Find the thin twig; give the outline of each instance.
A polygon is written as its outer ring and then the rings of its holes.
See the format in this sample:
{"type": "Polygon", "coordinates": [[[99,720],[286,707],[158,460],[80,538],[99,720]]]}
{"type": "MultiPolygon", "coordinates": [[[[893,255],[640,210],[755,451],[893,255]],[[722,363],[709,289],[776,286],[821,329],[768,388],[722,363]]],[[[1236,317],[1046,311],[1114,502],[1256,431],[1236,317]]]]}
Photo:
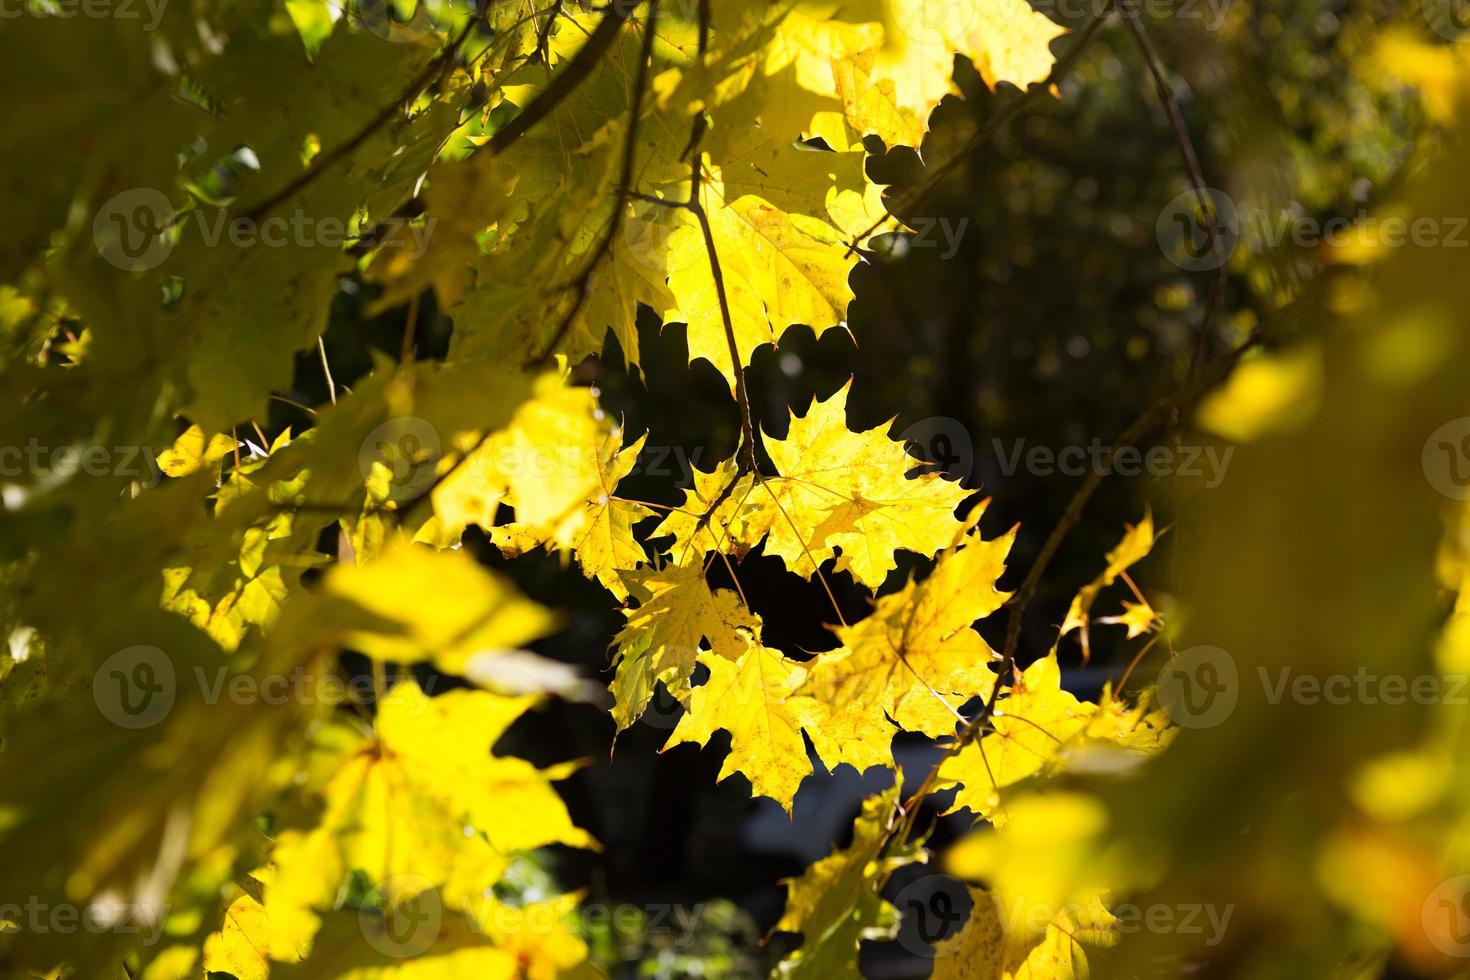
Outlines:
{"type": "Polygon", "coordinates": [[[317,339],[320,358],[331,404],[335,405],[337,401],[336,389],[325,348],[323,335],[319,335],[317,339]]]}
{"type": "MultiPolygon", "coordinates": [[[[755,434],[745,377],[735,333],[721,265],[718,256],[709,218],[699,198],[698,183],[691,188],[690,209],[699,221],[708,255],[735,379],[735,396],[740,409],[745,456],[742,466],[747,469],[759,480],[755,459],[755,434]]],[[[697,147],[693,164],[694,180],[698,180],[699,163],[697,147]]]]}
{"type": "Polygon", "coordinates": [[[1059,522],[1048,537],[1022,584],[1011,597],[1004,645],[993,689],[983,706],[955,737],[904,806],[905,815],[889,840],[903,839],[912,830],[920,802],[932,791],[942,765],[978,737],[996,713],[997,702],[1014,668],[1022,618],[1052,558],[1080,517],[1083,510],[1111,468],[1109,464],[1118,452],[1137,443],[1142,437],[1167,420],[1177,406],[1187,404],[1226,374],[1242,356],[1261,342],[1266,327],[1263,323],[1240,345],[1217,358],[1167,397],[1158,401],[1138,417],[1113,443],[1100,466],[1094,469],[1077,490],[1059,522]]]}
{"type": "MultiPolygon", "coordinates": [[[[745,458],[741,466],[749,470],[758,482],[761,478],[756,467],[755,434],[747,387],[722,270],[708,215],[702,203],[702,143],[706,130],[706,119],[702,109],[696,112],[692,125],[690,142],[686,150],[690,160],[691,171],[689,197],[686,207],[694,214],[700,225],[709,260],[735,381],[735,396],[741,413],[745,458]]],[[[700,0],[698,11],[698,54],[702,64],[706,53],[712,17],[709,0],[700,0]]]]}
{"type": "Polygon", "coordinates": [[[1178,152],[1185,168],[1201,214],[1205,221],[1208,247],[1215,271],[1205,312],[1192,348],[1187,377],[1192,379],[1203,363],[1216,310],[1228,276],[1228,267],[1213,205],[1208,196],[1208,189],[1199,160],[1175,94],[1167,79],[1163,64],[1136,10],[1125,10],[1123,17],[1151,74],[1155,90],[1168,120],[1178,152]]]}
{"type": "Polygon", "coordinates": [[[616,39],[623,25],[631,15],[636,4],[621,0],[610,4],[602,18],[584,43],[547,85],[521,111],[493,134],[476,152],[488,152],[494,155],[500,154],[549,114],[583,82],[616,39]]]}
{"type": "Polygon", "coordinates": [[[419,312],[421,294],[415,293],[411,299],[407,313],[404,334],[402,339],[400,355],[400,363],[408,363],[414,357],[414,345],[417,321],[419,312]]]}
{"type": "MultiPolygon", "coordinates": [[[[723,274],[709,219],[701,199],[701,189],[703,184],[701,144],[708,125],[702,109],[696,112],[691,125],[691,136],[683,155],[690,160],[690,187],[688,201],[677,202],[656,198],[629,190],[629,198],[647,201],[671,208],[687,210],[696,217],[701,229],[709,259],[735,382],[735,396],[740,409],[744,453],[733,484],[745,472],[751,473],[758,482],[761,478],[756,466],[755,433],[744,373],[723,274]]],[[[698,11],[698,55],[702,61],[706,52],[710,33],[711,15],[708,0],[700,0],[698,11]]],[[[702,527],[708,518],[708,514],[699,522],[702,527]]],[[[722,493],[716,507],[728,493],[722,493]]]]}
{"type": "Polygon", "coordinates": [[[622,149],[621,168],[612,217],[603,236],[597,243],[585,266],[571,286],[576,290],[576,297],[541,354],[532,357],[526,366],[532,368],[544,366],[564,340],[576,318],[584,307],[589,296],[592,277],[601,263],[610,253],[622,228],[634,178],[637,140],[641,123],[642,107],[652,57],[659,0],[650,0],[645,28],[633,85],[628,126],[622,149]]]}
{"type": "MultiPolygon", "coordinates": [[[[1214,330],[1214,321],[1228,281],[1228,256],[1225,252],[1214,202],[1210,200],[1206,179],[1176,95],[1168,80],[1166,69],[1137,10],[1129,9],[1123,16],[1137,47],[1149,70],[1157,97],[1164,111],[1205,227],[1208,250],[1215,274],[1210,279],[1205,307],[1192,344],[1185,378],[1192,380],[1206,358],[1214,330]]],[[[1169,437],[1176,453],[1181,443],[1182,422],[1193,406],[1182,405],[1176,407],[1169,420],[1169,437]]],[[[1184,545],[1184,533],[1175,535],[1171,545],[1173,566],[1178,568],[1184,545]]],[[[1175,481],[1174,489],[1176,513],[1183,513],[1185,490],[1182,481],[1175,481]]]]}
{"type": "Polygon", "coordinates": [[[351,137],[327,151],[318,154],[309,167],[285,186],[248,210],[243,217],[250,222],[258,222],[276,207],[289,200],[320,177],[333,166],[353,153],[386,123],[410,104],[433,79],[452,62],[470,33],[483,16],[486,0],[481,0],[476,12],[449,45],[424,68],[395,100],[376,114],[351,137]]]}
{"type": "Polygon", "coordinates": [[[315,416],[317,413],[315,409],[297,401],[276,392],[270,392],[267,396],[271,399],[295,408],[310,416],[315,416]]]}

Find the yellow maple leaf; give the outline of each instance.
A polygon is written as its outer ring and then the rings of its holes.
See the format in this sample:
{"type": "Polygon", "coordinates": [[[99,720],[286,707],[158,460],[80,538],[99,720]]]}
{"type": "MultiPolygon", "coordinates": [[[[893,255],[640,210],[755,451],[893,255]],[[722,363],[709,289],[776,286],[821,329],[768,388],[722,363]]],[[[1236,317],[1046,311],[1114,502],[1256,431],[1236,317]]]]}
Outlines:
{"type": "Polygon", "coordinates": [[[1072,905],[1060,910],[1021,906],[1003,908],[996,894],[970,886],[971,912],[962,930],[936,945],[931,980],[1085,980],[1089,975],[1085,950],[1080,939],[1085,937],[1098,945],[1110,945],[1116,938],[1108,933],[1115,919],[1095,897],[1087,905],[1072,905]],[[1041,937],[1016,928],[1022,914],[1042,918],[1052,913],[1041,937]]]}
{"type": "MultiPolygon", "coordinates": [[[[818,333],[845,323],[847,307],[853,296],[847,278],[856,259],[850,247],[858,234],[884,219],[880,188],[865,181],[861,149],[843,152],[793,148],[791,137],[765,130],[753,115],[746,119],[737,114],[743,106],[733,105],[729,125],[742,139],[722,147],[716,138],[701,193],[705,202],[742,364],[748,364],[757,346],[777,344],[788,327],[804,323],[818,333]]],[[[734,373],[707,244],[697,223],[690,221],[667,237],[669,285],[677,307],[665,312],[665,320],[686,321],[690,360],[709,359],[734,390],[734,373]]]]}
{"type": "Polygon", "coordinates": [[[805,2],[784,15],[769,45],[768,73],[789,61],[796,62],[801,87],[840,103],[841,114],[820,110],[810,119],[810,130],[838,150],[849,146],[848,133],[878,135],[889,145],[920,146],[931,112],[945,94],[956,91],[951,80],[954,55],[966,55],[989,87],[1005,80],[1021,88],[1044,79],[1054,64],[1049,43],[1066,31],[1025,3],[1008,0],[884,0],[880,3],[805,2]],[[839,115],[847,129],[833,122],[832,115],[839,115]]]}
{"type": "Polygon", "coordinates": [[[1047,77],[1054,61],[1048,44],[1066,31],[1025,3],[998,0],[886,0],[884,42],[873,61],[872,78],[892,81],[898,103],[925,119],[946,93],[953,91],[952,70],[954,54],[966,55],[989,86],[994,87],[1003,80],[1022,88],[1047,77]]]}
{"type": "Polygon", "coordinates": [[[464,976],[483,980],[514,980],[526,976],[516,952],[503,948],[465,916],[448,907],[438,892],[428,891],[403,907],[343,909],[326,914],[310,957],[298,963],[273,967],[272,980],[455,980],[464,976]]]}
{"type": "Polygon", "coordinates": [[[742,634],[759,637],[760,622],[732,590],[711,590],[700,567],[671,565],[638,580],[643,597],[638,608],[625,611],[626,623],[613,642],[616,649],[616,676],[610,687],[616,702],[612,712],[620,731],[632,724],[643,711],[660,681],[676,698],[685,699],[702,640],[707,640],[713,653],[737,662],[747,649],[742,634]]]}
{"type": "Polygon", "coordinates": [[[672,536],[673,542],[667,549],[667,557],[675,564],[702,563],[704,556],[711,551],[720,551],[741,557],[764,537],[776,515],[773,508],[760,506],[751,500],[757,484],[747,477],[737,481],[738,468],[734,459],[719,462],[713,471],[692,470],[693,486],[685,490],[682,505],[671,511],[654,531],[652,537],[672,536]]]}
{"type": "MultiPolygon", "coordinates": [[[[220,930],[206,938],[203,948],[203,965],[206,972],[222,972],[231,974],[239,980],[266,980],[270,973],[271,927],[270,920],[260,900],[260,886],[271,879],[269,873],[262,871],[253,876],[254,880],[232,900],[226,909],[220,930]]],[[[288,962],[296,958],[292,956],[286,958],[288,962]]]]}
{"type": "Polygon", "coordinates": [[[821,759],[830,767],[845,761],[860,769],[875,763],[893,765],[886,742],[892,738],[891,725],[937,737],[952,732],[966,700],[989,697],[996,677],[989,665],[997,656],[970,625],[998,609],[1010,595],[995,588],[1015,536],[1014,530],[1000,538],[984,542],[976,532],[942,554],[929,578],[879,599],[871,615],[855,624],[836,629],[842,648],[818,655],[809,666],[809,676],[798,693],[811,696],[828,706],[832,716],[827,725],[813,727],[810,733],[821,759]]]}
{"type": "Polygon", "coordinates": [[[570,774],[575,764],[539,770],[525,760],[492,754],[491,748],[509,726],[537,700],[533,697],[508,697],[481,691],[456,690],[431,699],[411,680],[395,684],[379,704],[373,735],[362,737],[346,726],[334,726],[318,736],[318,750],[305,780],[308,793],[321,799],[322,815],[314,828],[281,832],[273,856],[278,870],[265,892],[265,907],[274,928],[272,953],[305,953],[300,944],[314,932],[313,909],[330,908],[346,873],[360,870],[381,889],[389,905],[439,887],[453,900],[476,898],[502,873],[509,853],[554,843],[593,847],[592,838],[573,824],[551,783],[570,774]]]}
{"type": "Polygon", "coordinates": [[[1127,629],[1127,638],[1131,639],[1154,630],[1162,622],[1159,613],[1146,601],[1136,603],[1123,599],[1123,611],[1120,615],[1098,618],[1098,623],[1124,625],[1127,629]]]}
{"type": "Polygon", "coordinates": [[[1075,630],[1080,630],[1084,661],[1090,657],[1090,640],[1088,628],[1092,606],[1101,590],[1113,584],[1128,568],[1148,555],[1156,540],[1151,512],[1146,511],[1142,520],[1135,526],[1128,526],[1120,543],[1107,553],[1105,570],[1091,582],[1083,587],[1072,600],[1059,635],[1064,636],[1075,630]]]}
{"type": "Polygon", "coordinates": [[[806,416],[793,416],[786,439],[762,438],[779,476],[764,478],[749,496],[751,504],[766,511],[763,521],[750,524],[752,529],[769,526],[765,552],[782,559],[789,569],[810,578],[822,562],[840,552],[835,568],[850,571],[861,584],[875,589],[896,565],[894,551],[902,549],[930,556],[951,542],[960,524],[954,511],[969,491],[931,472],[908,479],[905,474],[919,465],[898,442],[887,437],[887,425],[856,433],[847,428],[846,403],[850,382],[824,401],[814,401],[806,416]]]}
{"type": "MultiPolygon", "coordinates": [[[[569,544],[585,574],[601,583],[620,600],[629,596],[624,574],[646,563],[648,555],[633,536],[632,526],[656,513],[644,505],[612,497],[614,488],[633,468],[646,439],[646,434],[608,461],[600,476],[600,486],[573,518],[581,527],[572,534],[569,544]]],[[[523,526],[518,523],[510,526],[510,533],[523,526]]],[[[553,534],[550,540],[554,542],[558,534],[553,534]]]]}
{"type": "Polygon", "coordinates": [[[574,552],[585,573],[602,583],[620,599],[628,596],[622,575],[647,561],[645,552],[632,536],[632,526],[654,512],[639,504],[614,498],[616,486],[633,468],[647,436],[622,449],[622,431],[602,413],[592,389],[568,386],[551,374],[537,382],[535,396],[519,408],[508,426],[476,444],[446,475],[432,493],[436,520],[422,529],[417,537],[440,546],[456,540],[467,524],[478,524],[505,553],[516,554],[542,546],[574,552]],[[514,508],[515,523],[497,526],[495,518],[502,505],[514,508]]]}
{"type": "Polygon", "coordinates": [[[1028,778],[1049,774],[1086,761],[1103,768],[1103,755],[1114,765],[1135,761],[1161,748],[1166,740],[1162,717],[1126,706],[1109,693],[1099,703],[1080,700],[1061,688],[1061,672],[1054,651],[1025,669],[1009,692],[999,701],[990,732],[941,763],[937,785],[959,787],[950,810],[966,809],[1000,827],[1010,818],[1002,791],[1028,778]]]}
{"type": "Polygon", "coordinates": [[[158,454],[156,461],[162,471],[170,477],[182,477],[219,462],[235,448],[236,442],[228,436],[217,433],[210,437],[207,444],[201,426],[193,424],[176,440],[172,447],[158,454]]]}
{"type": "Polygon", "coordinates": [[[810,578],[824,561],[837,556],[836,569],[850,571],[861,584],[876,589],[896,565],[894,551],[901,549],[931,556],[951,542],[962,525],[954,513],[969,491],[933,473],[905,476],[920,465],[897,441],[887,437],[887,425],[856,433],[846,427],[846,403],[850,382],[824,401],[814,401],[806,416],[793,416],[786,439],[764,436],[762,441],[777,470],[777,476],[739,476],[732,459],[709,474],[696,473],[694,489],[687,491],[682,513],[671,514],[653,534],[675,536],[672,557],[679,563],[717,548],[740,556],[765,538],[765,553],[782,559],[788,569],[810,578]],[[699,520],[717,500],[721,504],[706,522],[699,520]]]}
{"type": "Polygon", "coordinates": [[[926,859],[922,847],[913,842],[897,842],[885,852],[884,847],[896,815],[901,774],[890,789],[867,798],[853,824],[852,843],[811,864],[799,878],[786,879],[787,903],[776,930],[803,934],[803,946],[779,964],[775,976],[792,978],[858,976],[856,956],[861,941],[894,938],[901,913],[881,896],[882,890],[895,869],[926,859]]]}
{"type": "Polygon", "coordinates": [[[378,249],[369,270],[370,279],[384,283],[385,291],[370,307],[370,315],[412,299],[431,284],[442,309],[452,308],[473,284],[471,265],[481,254],[476,236],[494,224],[510,210],[512,181],[503,162],[486,153],[466,160],[447,160],[436,163],[428,173],[422,197],[429,217],[423,225],[401,222],[378,249]]]}
{"type": "Polygon", "coordinates": [[[481,566],[464,551],[435,551],[421,545],[399,545],[378,559],[361,565],[336,565],[325,579],[327,594],[347,600],[381,622],[353,622],[347,631],[347,643],[373,657],[407,663],[431,659],[440,670],[463,675],[467,658],[482,652],[517,648],[550,632],[555,621],[550,612],[520,595],[509,582],[481,566]]]}
{"type": "Polygon", "coordinates": [[[1136,878],[1135,865],[1101,844],[1108,825],[1108,811],[1099,799],[1085,793],[1054,791],[1021,795],[1011,803],[1012,820],[1002,827],[984,827],[959,840],[945,856],[946,871],[968,881],[985,880],[990,891],[975,893],[971,924],[980,934],[967,930],[936,950],[936,958],[957,960],[945,976],[1040,980],[1053,977],[1086,976],[1085,954],[1076,941],[1084,939],[1094,946],[1114,943],[1113,918],[1103,903],[1104,897],[1128,887],[1136,878]],[[966,973],[967,955],[952,955],[964,950],[992,967],[991,972],[966,973]]]}
{"type": "Polygon", "coordinates": [[[754,793],[775,799],[790,814],[793,799],[802,780],[813,771],[801,733],[803,720],[787,701],[805,677],[805,669],[778,651],[761,645],[757,639],[741,634],[747,648],[736,662],[716,653],[701,653],[697,660],[710,670],[708,681],[691,690],[687,711],[681,718],[663,749],[686,743],[705,745],[718,729],[729,731],[732,745],[718,776],[721,781],[738,772],[748,777],[754,793]]]}

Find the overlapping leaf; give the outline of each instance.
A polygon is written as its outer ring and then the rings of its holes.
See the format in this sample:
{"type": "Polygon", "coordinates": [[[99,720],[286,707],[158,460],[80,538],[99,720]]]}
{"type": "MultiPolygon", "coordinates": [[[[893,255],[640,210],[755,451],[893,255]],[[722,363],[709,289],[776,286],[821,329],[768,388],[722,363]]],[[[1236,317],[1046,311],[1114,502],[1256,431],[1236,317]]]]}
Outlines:
{"type": "Polygon", "coordinates": [[[774,976],[819,978],[857,975],[857,954],[860,941],[890,939],[896,934],[900,912],[882,897],[882,890],[893,871],[926,858],[919,844],[900,842],[885,850],[897,811],[900,777],[891,789],[866,799],[853,825],[851,845],[813,863],[798,879],[787,879],[787,907],[775,930],[803,934],[802,948],[778,964],[774,976]]]}
{"type": "MultiPolygon", "coordinates": [[[[810,578],[824,561],[836,557],[836,570],[846,570],[868,588],[877,588],[896,565],[894,553],[901,549],[930,556],[951,542],[961,524],[954,511],[969,492],[931,472],[906,476],[919,465],[882,426],[861,432],[849,431],[846,415],[847,385],[824,401],[815,401],[805,416],[793,416],[786,439],[762,438],[777,471],[776,476],[741,476],[708,522],[699,520],[720,497],[713,478],[698,479],[680,511],[667,517],[654,534],[674,535],[673,555],[720,549],[739,553],[765,540],[765,553],[779,557],[790,570],[810,578]]],[[[725,480],[735,479],[734,467],[727,465],[717,472],[725,480]]]]}

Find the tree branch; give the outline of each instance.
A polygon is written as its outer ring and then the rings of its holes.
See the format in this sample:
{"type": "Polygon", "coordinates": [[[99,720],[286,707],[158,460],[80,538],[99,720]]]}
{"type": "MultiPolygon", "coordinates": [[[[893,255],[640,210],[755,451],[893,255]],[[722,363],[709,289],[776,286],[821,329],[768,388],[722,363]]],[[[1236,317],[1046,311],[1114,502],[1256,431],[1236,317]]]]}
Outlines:
{"type": "Polygon", "coordinates": [[[904,805],[904,818],[895,828],[888,842],[905,837],[912,831],[920,802],[932,791],[942,765],[981,735],[987,723],[994,717],[1001,692],[1014,668],[1023,617],[1051,560],[1081,516],[1084,509],[1111,468],[1109,464],[1118,452],[1135,444],[1156,427],[1165,423],[1176,408],[1189,403],[1226,374],[1242,356],[1262,341],[1266,327],[1263,323],[1241,344],[1212,362],[1168,396],[1154,403],[1118,436],[1108,450],[1102,465],[1090,472],[1069,503],[1061,518],[1048,537],[1022,583],[1008,602],[1009,611],[1004,645],[993,690],[979,712],[962,728],[904,805]]]}
{"type": "Polygon", "coordinates": [[[1167,80],[1162,62],[1148,35],[1137,10],[1124,11],[1123,17],[1149,69],[1157,95],[1163,107],[1206,226],[1209,250],[1216,265],[1206,309],[1192,348],[1187,377],[1192,378],[1204,362],[1215,314],[1228,277],[1227,256],[1223,254],[1217,219],[1198,157],[1173,90],[1167,80]]]}
{"type": "Polygon", "coordinates": [[[308,168],[282,188],[248,210],[242,217],[257,223],[274,209],[294,197],[339,162],[352,154],[379,129],[411,103],[431,80],[452,62],[475,25],[483,18],[488,0],[481,0],[476,11],[450,44],[424,68],[392,103],[382,109],[351,137],[329,150],[319,154],[308,168]]]}
{"type": "Polygon", "coordinates": [[[494,155],[501,153],[550,113],[584,81],[601,58],[610,48],[637,5],[636,1],[615,0],[608,8],[592,33],[562,69],[519,113],[498,130],[476,152],[487,151],[494,155]]]}
{"type": "MultiPolygon", "coordinates": [[[[761,477],[756,467],[755,434],[744,370],[742,365],[723,275],[709,219],[702,203],[702,142],[706,129],[706,120],[702,109],[696,113],[692,125],[690,142],[686,150],[691,166],[689,200],[686,205],[699,222],[709,259],[735,381],[735,396],[740,409],[745,456],[740,466],[749,471],[758,482],[761,477]]],[[[700,0],[698,11],[698,52],[701,63],[706,53],[710,31],[711,13],[709,0],[700,0]]]]}
{"type": "Polygon", "coordinates": [[[630,104],[630,118],[622,149],[621,168],[612,217],[605,233],[598,242],[583,270],[571,285],[576,289],[576,298],[541,354],[533,357],[525,364],[528,369],[544,366],[563,341],[588,298],[592,276],[600,264],[610,253],[624,222],[624,213],[632,191],[637,140],[641,123],[642,106],[652,57],[659,0],[650,0],[630,104]]]}

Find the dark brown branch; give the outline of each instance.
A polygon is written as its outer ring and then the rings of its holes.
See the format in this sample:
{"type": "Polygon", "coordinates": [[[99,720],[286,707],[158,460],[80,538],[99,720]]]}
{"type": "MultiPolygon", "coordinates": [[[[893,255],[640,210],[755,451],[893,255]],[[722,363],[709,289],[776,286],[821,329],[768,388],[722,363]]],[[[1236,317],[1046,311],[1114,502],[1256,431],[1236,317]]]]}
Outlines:
{"type": "Polygon", "coordinates": [[[1184,165],[1206,226],[1207,244],[1213,260],[1216,264],[1206,308],[1192,348],[1187,377],[1192,378],[1204,362],[1215,314],[1224,290],[1228,274],[1227,260],[1219,232],[1218,221],[1198,157],[1174,92],[1167,80],[1163,64],[1136,10],[1124,12],[1124,19],[1149,69],[1156,92],[1168,120],[1179,154],[1184,165]]]}
{"type": "Polygon", "coordinates": [[[960,731],[905,804],[905,815],[888,842],[906,837],[913,827],[921,800],[932,791],[942,765],[981,735],[995,714],[998,700],[1014,669],[1023,617],[1051,560],[1081,516],[1087,504],[1111,469],[1110,463],[1118,452],[1137,443],[1152,430],[1165,423],[1176,409],[1193,402],[1202,392],[1225,376],[1238,360],[1262,341],[1265,329],[1264,323],[1243,342],[1208,365],[1170,395],[1156,402],[1136,419],[1111,445],[1102,464],[1090,473],[1076,492],[1030,568],[1027,575],[1008,603],[1009,610],[1004,645],[993,690],[984,705],[960,731]]]}
{"type": "MultiPolygon", "coordinates": [[[[503,153],[554,109],[582,83],[610,47],[637,4],[621,1],[610,5],[587,39],[566,64],[519,114],[495,132],[483,148],[492,154],[503,153]]],[[[487,0],[482,0],[478,11],[451,44],[420,73],[400,96],[348,139],[318,156],[306,171],[245,214],[248,219],[257,220],[297,194],[333,166],[353,153],[416,96],[456,56],[475,25],[483,18],[487,0]]]]}
{"type": "MultiPolygon", "coordinates": [[[[710,221],[702,203],[702,142],[706,129],[706,119],[701,109],[696,113],[692,126],[690,143],[686,149],[691,168],[689,199],[686,206],[696,217],[700,225],[709,259],[735,381],[735,396],[740,410],[745,455],[740,467],[749,471],[757,481],[760,477],[756,467],[755,434],[747,387],[726,290],[722,267],[719,260],[710,221]]],[[[701,61],[705,56],[709,37],[711,20],[710,0],[700,0],[698,11],[698,51],[701,61]]]]}
{"type": "MultiPolygon", "coordinates": [[[[755,460],[755,435],[744,371],[736,338],[721,265],[718,256],[708,215],[698,197],[697,189],[691,188],[694,194],[689,207],[699,221],[708,255],[735,379],[735,394],[741,413],[745,458],[741,466],[757,476],[755,460]]],[[[698,180],[698,157],[696,152],[694,180],[698,180]]]]}
{"type": "Polygon", "coordinates": [[[537,94],[518,114],[497,131],[478,151],[498,155],[514,143],[537,123],[547,116],[583,82],[601,58],[610,48],[637,4],[620,1],[611,4],[586,41],[544,89],[537,94]]]}
{"type": "Polygon", "coordinates": [[[564,340],[576,318],[585,305],[590,291],[591,280],[598,267],[611,251],[624,223],[624,213],[631,195],[634,176],[637,140],[641,124],[642,106],[652,58],[659,0],[650,0],[630,102],[630,117],[622,149],[621,168],[612,217],[603,236],[598,242],[584,268],[571,285],[577,292],[573,305],[563,317],[543,352],[528,361],[526,368],[543,367],[564,340]]]}
{"type": "MultiPolygon", "coordinates": [[[[1228,256],[1223,250],[1215,204],[1209,197],[1205,177],[1173,88],[1168,82],[1166,69],[1148,34],[1137,8],[1131,8],[1123,14],[1135,43],[1149,70],[1157,97],[1164,111],[1206,229],[1208,251],[1214,264],[1206,305],[1193,341],[1185,377],[1192,380],[1208,354],[1215,318],[1228,278],[1228,256]]],[[[1191,406],[1177,406],[1169,421],[1169,437],[1177,450],[1183,420],[1191,406]]],[[[1174,536],[1171,547],[1176,568],[1184,545],[1184,534],[1180,533],[1174,536]]],[[[1176,513],[1183,513],[1184,489],[1182,483],[1175,483],[1176,513]]],[[[1086,653],[1086,633],[1084,629],[1084,657],[1086,653]]]]}
{"type": "Polygon", "coordinates": [[[393,117],[403,111],[431,81],[453,61],[469,34],[484,15],[485,4],[482,0],[474,14],[450,44],[424,68],[392,103],[382,109],[351,137],[329,150],[321,153],[313,160],[312,165],[282,188],[245,212],[244,218],[257,223],[274,209],[292,198],[339,162],[348,157],[393,117]]]}

